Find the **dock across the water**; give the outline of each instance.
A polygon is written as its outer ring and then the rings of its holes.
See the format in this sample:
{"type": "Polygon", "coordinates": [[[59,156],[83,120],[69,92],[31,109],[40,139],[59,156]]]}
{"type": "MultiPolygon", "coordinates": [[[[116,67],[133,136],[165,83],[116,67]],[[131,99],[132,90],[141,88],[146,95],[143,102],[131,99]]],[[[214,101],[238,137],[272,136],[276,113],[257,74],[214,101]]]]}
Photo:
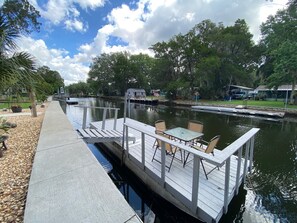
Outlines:
{"type": "MultiPolygon", "coordinates": [[[[227,213],[229,204],[234,196],[238,195],[239,187],[244,181],[246,176],[251,169],[253,160],[254,138],[259,129],[254,128],[249,131],[227,147],[222,150],[215,150],[214,156],[196,150],[184,144],[155,134],[155,127],[127,118],[124,124],[124,118],[116,120],[117,124],[115,130],[122,131],[124,125],[124,134],[128,136],[134,135],[135,139],[135,143],[127,138],[122,139],[118,138],[115,142],[105,142],[109,151],[120,159],[132,171],[152,190],[185,212],[197,218],[206,222],[218,222],[224,213],[227,213]],[[165,148],[157,152],[156,158],[161,162],[151,161],[155,150],[153,145],[157,139],[170,144],[190,153],[190,161],[185,167],[179,160],[174,160],[169,173],[166,167],[170,160],[166,155],[165,148]],[[209,175],[207,180],[200,167],[200,162],[203,158],[205,167],[208,171],[219,165],[219,170],[215,170],[209,175]]],[[[104,122],[92,122],[90,127],[100,129],[103,124],[105,129],[114,129],[114,120],[111,119],[104,122]]]]}
{"type": "Polygon", "coordinates": [[[201,111],[209,111],[223,113],[230,113],[244,115],[258,116],[274,118],[283,118],[285,114],[284,112],[263,111],[251,109],[241,108],[231,108],[227,107],[211,106],[192,106],[193,111],[194,110],[201,111]]]}

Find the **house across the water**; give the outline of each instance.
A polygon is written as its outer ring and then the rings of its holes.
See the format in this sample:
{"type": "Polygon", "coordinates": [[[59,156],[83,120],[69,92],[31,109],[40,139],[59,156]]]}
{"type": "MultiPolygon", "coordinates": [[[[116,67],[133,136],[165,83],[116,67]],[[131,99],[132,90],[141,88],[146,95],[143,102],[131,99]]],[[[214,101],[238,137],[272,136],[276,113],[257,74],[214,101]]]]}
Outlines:
{"type": "Polygon", "coordinates": [[[127,91],[127,94],[128,98],[133,99],[144,98],[146,97],[146,93],[144,89],[129,88],[127,91]]]}
{"type": "Polygon", "coordinates": [[[129,88],[127,91],[127,98],[132,102],[140,103],[145,104],[149,104],[154,105],[158,104],[158,100],[156,99],[147,99],[146,97],[146,93],[144,89],[129,88]]]}
{"type": "MultiPolygon", "coordinates": [[[[272,88],[268,88],[268,87],[264,85],[259,85],[255,90],[256,93],[259,94],[264,94],[266,98],[271,98],[276,99],[274,98],[283,99],[290,98],[292,91],[292,85],[281,85],[276,89],[272,88]]],[[[297,85],[296,84],[295,89],[297,89],[297,85]]]]}

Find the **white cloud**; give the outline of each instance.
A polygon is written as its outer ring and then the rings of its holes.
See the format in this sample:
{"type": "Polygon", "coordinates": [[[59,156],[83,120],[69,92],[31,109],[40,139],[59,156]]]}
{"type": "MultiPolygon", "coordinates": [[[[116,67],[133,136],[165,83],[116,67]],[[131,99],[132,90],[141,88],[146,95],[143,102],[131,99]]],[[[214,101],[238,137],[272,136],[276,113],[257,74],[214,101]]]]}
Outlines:
{"type": "Polygon", "coordinates": [[[134,51],[141,49],[145,50],[153,44],[160,41],[166,41],[175,35],[188,32],[190,29],[203,20],[209,19],[216,23],[223,22],[224,26],[233,25],[237,19],[245,19],[250,28],[250,31],[255,35],[253,40],[258,40],[260,35],[259,26],[267,17],[267,15],[275,13],[277,9],[285,5],[287,1],[281,0],[276,0],[272,2],[253,0],[246,1],[204,0],[189,1],[175,0],[140,0],[133,9],[124,4],[119,7],[112,10],[107,17],[109,23],[100,30],[103,30],[108,27],[109,34],[117,37],[130,44],[124,49],[134,51]]]}
{"type": "Polygon", "coordinates": [[[76,19],[72,20],[66,20],[64,23],[66,27],[66,29],[71,30],[69,31],[73,31],[86,32],[88,28],[88,25],[76,19]]]}
{"type": "MultiPolygon", "coordinates": [[[[87,42],[79,47],[77,53],[72,57],[69,56],[69,52],[63,49],[48,49],[44,40],[34,40],[30,38],[22,37],[22,49],[25,49],[38,58],[41,64],[49,66],[51,69],[56,70],[61,74],[67,84],[86,79],[89,66],[92,58],[99,55],[104,52],[130,51],[132,53],[152,53],[148,48],[153,44],[162,41],[167,41],[172,37],[180,33],[184,34],[203,20],[209,19],[216,23],[221,22],[226,26],[231,25],[238,19],[245,19],[250,28],[251,32],[255,35],[254,39],[257,40],[260,34],[259,25],[264,22],[269,14],[274,14],[276,10],[285,6],[288,0],[274,0],[273,2],[262,0],[250,0],[246,1],[232,0],[228,1],[224,0],[193,0],[189,1],[179,0],[141,0],[132,2],[131,3],[133,7],[123,4],[119,7],[111,10],[106,18],[106,25],[102,26],[98,31],[92,42],[87,42]],[[110,36],[121,39],[129,45],[109,45],[110,36]]],[[[83,24],[84,19],[78,9],[79,6],[85,10],[103,6],[105,0],[50,0],[45,5],[37,8],[41,13],[41,15],[55,24],[63,23],[68,29],[83,32],[87,32],[87,26],[83,24]]],[[[36,5],[36,0],[30,0],[31,3],[36,5]]]]}
{"type": "Polygon", "coordinates": [[[66,28],[69,28],[69,21],[73,21],[71,23],[72,30],[76,30],[81,31],[86,29],[86,27],[82,27],[76,28],[77,26],[81,26],[82,24],[83,23],[79,24],[78,20],[73,20],[81,15],[77,7],[78,4],[82,9],[86,10],[89,8],[93,10],[97,8],[97,7],[101,7],[104,6],[105,0],[51,0],[46,3],[47,4],[42,5],[38,5],[37,0],[29,0],[32,5],[39,11],[41,15],[44,19],[48,20],[55,25],[57,25],[63,22],[66,23],[66,28]]]}
{"type": "Polygon", "coordinates": [[[50,67],[50,69],[58,71],[63,79],[66,85],[80,81],[85,81],[87,77],[87,73],[89,72],[89,64],[83,63],[90,60],[78,60],[79,55],[77,55],[73,58],[69,56],[69,52],[64,49],[49,49],[43,40],[35,40],[29,37],[22,37],[18,40],[18,44],[19,48],[18,51],[27,51],[36,58],[39,66],[46,66],[50,67]]]}

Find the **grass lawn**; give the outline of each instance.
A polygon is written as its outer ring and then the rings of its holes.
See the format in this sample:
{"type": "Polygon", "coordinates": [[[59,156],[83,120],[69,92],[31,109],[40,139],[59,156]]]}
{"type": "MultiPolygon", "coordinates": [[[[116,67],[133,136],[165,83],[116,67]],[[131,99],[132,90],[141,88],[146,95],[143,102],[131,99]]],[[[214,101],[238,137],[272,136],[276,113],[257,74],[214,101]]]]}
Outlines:
{"type": "MultiPolygon", "coordinates": [[[[0,102],[0,109],[7,108],[7,109],[11,107],[11,105],[15,105],[16,103],[10,103],[4,102],[0,102]]],[[[32,104],[29,102],[20,102],[22,103],[17,103],[18,106],[19,105],[23,108],[30,108],[28,107],[32,104]]]]}

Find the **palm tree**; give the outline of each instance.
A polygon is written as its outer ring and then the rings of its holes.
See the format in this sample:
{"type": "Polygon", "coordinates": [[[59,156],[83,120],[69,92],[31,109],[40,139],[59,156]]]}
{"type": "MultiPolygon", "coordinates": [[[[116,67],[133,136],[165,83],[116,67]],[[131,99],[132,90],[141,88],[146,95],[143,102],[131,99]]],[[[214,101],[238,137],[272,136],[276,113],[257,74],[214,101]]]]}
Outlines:
{"type": "Polygon", "coordinates": [[[0,75],[0,90],[4,91],[12,87],[22,87],[27,89],[29,93],[30,98],[32,105],[32,116],[37,117],[36,107],[35,86],[40,82],[41,78],[34,70],[35,64],[35,59],[28,53],[24,52],[16,53],[11,56],[8,55],[8,52],[17,48],[15,40],[19,36],[19,32],[12,26],[9,25],[9,23],[4,16],[0,13],[0,75]]]}

